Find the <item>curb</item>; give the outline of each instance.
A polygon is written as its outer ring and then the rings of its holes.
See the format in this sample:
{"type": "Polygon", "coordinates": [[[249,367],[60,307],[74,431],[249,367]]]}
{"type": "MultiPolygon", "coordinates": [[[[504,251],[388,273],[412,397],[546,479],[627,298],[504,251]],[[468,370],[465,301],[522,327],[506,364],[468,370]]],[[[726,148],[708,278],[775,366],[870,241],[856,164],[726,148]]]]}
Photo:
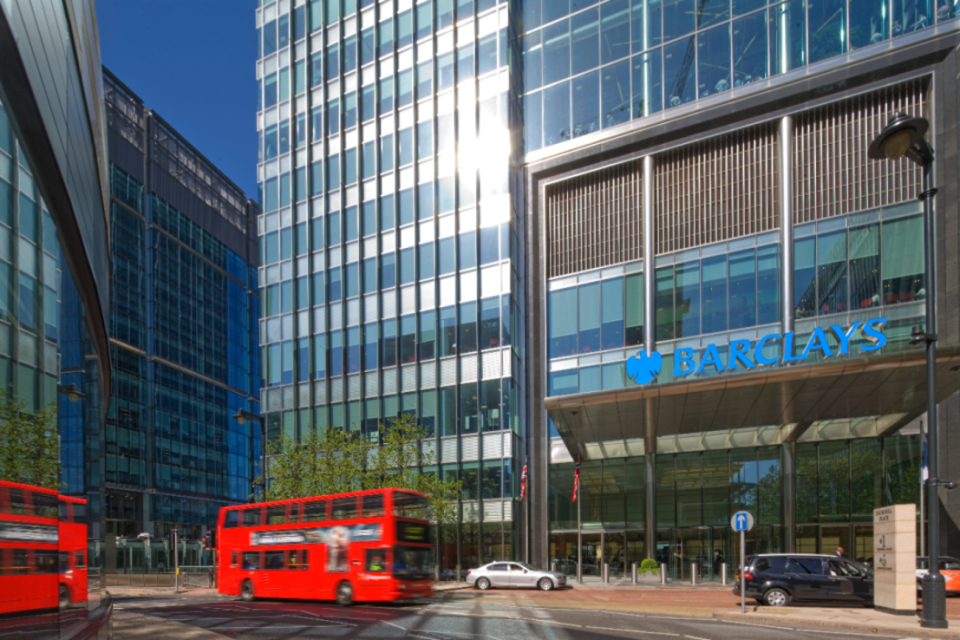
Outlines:
{"type": "Polygon", "coordinates": [[[752,613],[743,614],[728,612],[714,612],[712,617],[718,620],[747,623],[751,621],[784,625],[795,625],[799,627],[808,627],[829,628],[880,634],[893,634],[901,637],[905,636],[947,638],[960,640],[960,631],[957,621],[948,622],[954,628],[942,629],[928,629],[908,624],[902,625],[890,625],[883,622],[871,623],[863,621],[852,621],[848,622],[820,620],[813,618],[796,619],[791,614],[779,615],[752,613]]]}

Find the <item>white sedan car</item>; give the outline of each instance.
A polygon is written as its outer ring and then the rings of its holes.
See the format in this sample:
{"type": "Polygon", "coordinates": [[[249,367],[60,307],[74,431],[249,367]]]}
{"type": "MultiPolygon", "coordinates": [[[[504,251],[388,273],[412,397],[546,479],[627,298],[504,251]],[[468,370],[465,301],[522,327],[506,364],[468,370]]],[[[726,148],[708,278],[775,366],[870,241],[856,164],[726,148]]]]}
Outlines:
{"type": "Polygon", "coordinates": [[[518,562],[495,562],[468,571],[466,581],[478,589],[485,590],[495,587],[518,588],[538,588],[544,591],[549,591],[555,588],[566,586],[566,576],[562,573],[543,571],[538,570],[526,564],[518,562]]]}

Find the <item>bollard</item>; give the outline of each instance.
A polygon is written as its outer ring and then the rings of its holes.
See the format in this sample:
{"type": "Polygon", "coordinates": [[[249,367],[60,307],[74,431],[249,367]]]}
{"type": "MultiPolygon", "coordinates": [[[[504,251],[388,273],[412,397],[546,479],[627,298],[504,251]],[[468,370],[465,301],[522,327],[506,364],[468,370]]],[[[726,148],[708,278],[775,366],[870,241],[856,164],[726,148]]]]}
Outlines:
{"type": "Polygon", "coordinates": [[[558,563],[555,562],[551,563],[551,572],[554,572],[554,574],[557,570],[557,564],[558,563]]]}
{"type": "Polygon", "coordinates": [[[660,572],[661,584],[667,584],[667,564],[663,562],[660,566],[660,572]]]}
{"type": "Polygon", "coordinates": [[[638,570],[637,563],[633,562],[631,568],[631,576],[632,584],[635,585],[638,583],[638,570]]]}
{"type": "Polygon", "coordinates": [[[604,584],[609,584],[609,564],[604,562],[602,569],[603,573],[602,578],[604,584]]]}
{"type": "Polygon", "coordinates": [[[721,584],[726,586],[728,582],[727,573],[727,563],[721,563],[721,584]]]}
{"type": "Polygon", "coordinates": [[[696,585],[698,582],[698,573],[697,571],[698,567],[697,563],[694,562],[690,564],[691,570],[691,584],[696,585]]]}

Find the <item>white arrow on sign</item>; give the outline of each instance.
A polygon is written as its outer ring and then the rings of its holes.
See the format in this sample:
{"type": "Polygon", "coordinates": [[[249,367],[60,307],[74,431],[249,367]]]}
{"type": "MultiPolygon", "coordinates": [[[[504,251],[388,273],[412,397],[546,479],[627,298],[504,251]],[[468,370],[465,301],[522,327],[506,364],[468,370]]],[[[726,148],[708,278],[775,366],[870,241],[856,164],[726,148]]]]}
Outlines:
{"type": "Polygon", "coordinates": [[[754,525],[754,519],[751,513],[744,511],[739,511],[734,514],[731,519],[731,528],[735,531],[751,531],[754,525]]]}

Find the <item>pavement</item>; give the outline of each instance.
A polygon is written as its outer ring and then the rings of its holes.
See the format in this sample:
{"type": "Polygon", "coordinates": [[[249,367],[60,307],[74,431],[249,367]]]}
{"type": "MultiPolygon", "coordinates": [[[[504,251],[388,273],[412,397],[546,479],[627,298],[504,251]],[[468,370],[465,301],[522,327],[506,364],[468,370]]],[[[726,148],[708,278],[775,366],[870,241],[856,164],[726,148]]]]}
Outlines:
{"type": "Polygon", "coordinates": [[[739,613],[740,600],[727,588],[642,586],[617,588],[582,586],[545,592],[534,590],[492,590],[481,592],[463,583],[441,583],[434,598],[383,605],[361,605],[347,610],[328,603],[286,600],[258,600],[250,604],[205,588],[174,595],[171,589],[111,588],[115,601],[114,635],[120,640],[212,640],[225,636],[261,640],[265,638],[336,637],[418,638],[422,640],[472,640],[471,636],[504,640],[516,637],[564,639],[671,636],[703,640],[762,638],[790,636],[791,640],[807,638],[870,636],[905,639],[931,638],[960,640],[960,598],[948,598],[949,630],[921,629],[918,617],[885,614],[868,607],[823,607],[795,606],[775,608],[750,604],[745,615],[739,613]]]}

